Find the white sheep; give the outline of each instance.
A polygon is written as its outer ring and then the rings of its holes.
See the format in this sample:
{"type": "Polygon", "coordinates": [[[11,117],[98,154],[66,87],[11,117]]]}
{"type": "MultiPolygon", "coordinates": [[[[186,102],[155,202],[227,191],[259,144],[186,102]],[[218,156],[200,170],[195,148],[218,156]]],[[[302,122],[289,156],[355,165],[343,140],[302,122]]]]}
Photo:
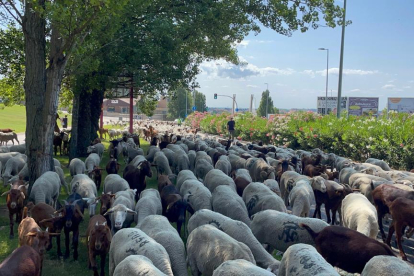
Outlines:
{"type": "Polygon", "coordinates": [[[286,251],[289,246],[299,243],[303,243],[315,246],[314,241],[306,229],[300,227],[299,224],[303,223],[310,226],[315,232],[319,232],[329,224],[319,219],[309,218],[303,218],[273,210],[266,210],[255,214],[252,220],[251,229],[255,237],[258,239],[260,243],[269,245],[273,248],[283,252],[286,251]]]}
{"type": "Polygon", "coordinates": [[[83,174],[86,172],[86,168],[85,163],[81,160],[77,158],[75,158],[71,160],[69,165],[69,169],[71,177],[75,177],[74,176],[79,174],[83,174]]]}
{"type": "Polygon", "coordinates": [[[266,186],[262,183],[256,182],[252,182],[244,189],[242,197],[245,204],[247,208],[248,213],[250,217],[258,212],[269,209],[283,212],[287,212],[286,206],[284,204],[282,199],[274,193],[266,186]]]}
{"type": "Polygon", "coordinates": [[[228,158],[228,156],[222,155],[221,155],[215,165],[215,169],[218,169],[222,171],[227,175],[230,175],[231,171],[231,166],[230,162],[228,158]]]}
{"type": "Polygon", "coordinates": [[[89,175],[93,170],[95,166],[99,166],[101,160],[98,154],[94,153],[92,153],[88,155],[88,156],[85,160],[86,171],[87,171],[89,175]]]}
{"type": "Polygon", "coordinates": [[[253,181],[248,170],[243,168],[241,168],[234,171],[234,179],[240,177],[245,179],[249,182],[253,182],[253,181]]]}
{"type": "Polygon", "coordinates": [[[71,193],[77,193],[86,201],[87,201],[89,213],[90,217],[91,216],[95,215],[96,203],[95,197],[96,198],[98,193],[97,190],[96,185],[90,177],[84,174],[79,174],[74,176],[70,184],[70,189],[71,193]]]}
{"type": "Polygon", "coordinates": [[[157,173],[160,174],[168,175],[172,175],[172,172],[167,158],[163,152],[159,151],[155,153],[153,164],[156,165],[157,173]]]}
{"type": "Polygon", "coordinates": [[[160,151],[159,147],[155,146],[150,146],[147,152],[147,155],[145,157],[148,161],[152,163],[154,160],[155,154],[160,151]]]}
{"type": "Polygon", "coordinates": [[[217,186],[212,194],[212,204],[213,210],[235,220],[241,221],[250,226],[251,222],[246,206],[243,200],[231,187],[225,185],[217,186]]]}
{"type": "Polygon", "coordinates": [[[371,258],[366,264],[360,276],[389,276],[414,275],[414,269],[406,262],[395,257],[391,256],[386,256],[381,255],[371,258]]]}
{"type": "Polygon", "coordinates": [[[280,197],[281,197],[281,194],[279,185],[277,181],[272,179],[268,179],[266,180],[262,183],[266,186],[273,192],[280,197]]]}
{"type": "Polygon", "coordinates": [[[304,217],[308,217],[310,213],[310,209],[311,205],[315,202],[314,190],[321,191],[319,192],[326,193],[326,188],[325,181],[322,177],[318,176],[308,180],[299,180],[293,188],[289,195],[289,203],[292,208],[292,214],[297,216],[304,217]]]}
{"type": "Polygon", "coordinates": [[[142,162],[148,160],[142,155],[138,155],[128,164],[132,165],[136,167],[142,162]]]}
{"type": "Polygon", "coordinates": [[[228,156],[229,158],[230,164],[231,162],[232,171],[235,171],[239,169],[245,169],[246,161],[246,160],[242,158],[237,155],[233,154],[229,154],[228,156]]]}
{"type": "Polygon", "coordinates": [[[267,269],[276,274],[277,273],[280,262],[274,259],[272,255],[268,253],[253,234],[249,227],[244,223],[227,217],[219,213],[208,210],[199,210],[190,219],[188,223],[188,233],[190,234],[193,230],[202,225],[209,224],[224,232],[236,240],[243,243],[249,247],[254,257],[257,264],[262,268],[267,269]]]}
{"type": "Polygon", "coordinates": [[[276,275],[269,271],[254,265],[246,260],[239,259],[235,260],[230,260],[223,263],[217,268],[213,271],[213,276],[253,276],[251,275],[258,276],[272,276],[276,275]]]}
{"type": "Polygon", "coordinates": [[[57,173],[49,171],[41,175],[35,182],[32,187],[31,193],[28,199],[32,201],[36,204],[41,203],[45,203],[50,205],[56,209],[56,203],[59,196],[60,186],[60,179],[57,173]]]}
{"type": "Polygon", "coordinates": [[[306,276],[310,275],[321,276],[330,276],[339,275],[335,269],[318,253],[314,247],[307,244],[294,244],[287,249],[282,258],[278,276],[288,276],[292,275],[299,276],[306,276]]]}
{"type": "Polygon", "coordinates": [[[192,171],[188,170],[182,170],[178,173],[177,177],[176,184],[177,191],[178,189],[180,192],[181,186],[184,182],[185,181],[189,179],[193,179],[197,180],[197,179],[192,171]]]}
{"type": "Polygon", "coordinates": [[[133,215],[137,213],[133,211],[135,203],[133,199],[132,201],[129,195],[125,196],[119,195],[124,191],[120,191],[115,194],[115,199],[112,206],[103,216],[110,214],[111,226],[112,235],[113,234],[120,229],[129,227],[134,220],[134,216],[133,215]]]}
{"type": "Polygon", "coordinates": [[[124,191],[130,188],[128,182],[119,175],[117,174],[110,174],[106,176],[104,182],[104,186],[103,190],[105,194],[106,193],[110,192],[114,194],[119,191],[124,191]]]}
{"type": "Polygon", "coordinates": [[[3,186],[9,185],[8,184],[9,179],[15,175],[17,175],[23,168],[27,161],[27,156],[23,154],[18,154],[8,159],[4,166],[3,172],[2,174],[3,182],[3,186]]]}
{"type": "Polygon", "coordinates": [[[208,161],[205,159],[201,159],[197,161],[195,165],[194,172],[197,178],[203,182],[206,177],[206,176],[210,171],[214,169],[213,165],[208,161]]]}
{"type": "Polygon", "coordinates": [[[142,255],[131,255],[127,257],[117,265],[114,271],[114,276],[126,276],[124,275],[133,276],[146,276],[150,275],[153,276],[166,276],[166,274],[162,273],[159,269],[154,266],[151,260],[146,257],[142,255]]]}
{"type": "Polygon", "coordinates": [[[284,201],[286,206],[288,206],[288,197],[290,192],[299,180],[306,180],[310,179],[308,177],[304,175],[300,175],[300,174],[293,171],[287,171],[282,174],[280,181],[280,185],[281,197],[284,201]]]}
{"type": "Polygon", "coordinates": [[[387,171],[391,171],[391,169],[387,163],[385,161],[373,158],[368,158],[366,161],[366,163],[368,163],[381,167],[382,170],[387,171]]]}
{"type": "Polygon", "coordinates": [[[115,234],[112,239],[109,254],[109,274],[110,276],[114,275],[114,271],[118,264],[130,255],[143,255],[152,261],[153,265],[159,269],[162,272],[170,276],[173,276],[170,260],[167,252],[164,247],[151,238],[141,230],[136,228],[125,228],[127,229],[122,229],[115,234]]]}
{"type": "Polygon", "coordinates": [[[21,144],[19,145],[14,145],[10,147],[9,148],[10,152],[17,152],[23,154],[25,154],[26,150],[26,146],[25,144],[21,144]]]}
{"type": "Polygon", "coordinates": [[[211,192],[201,182],[196,179],[189,179],[184,181],[180,188],[180,194],[183,198],[187,200],[188,204],[190,205],[194,212],[203,209],[207,209],[211,210],[212,206],[211,202],[212,196],[211,192]]]}
{"type": "Polygon", "coordinates": [[[233,179],[227,175],[225,174],[220,170],[216,169],[211,169],[205,176],[205,178],[204,185],[213,193],[216,187],[222,185],[226,185],[230,186],[236,193],[236,186],[233,179]]]}
{"type": "Polygon", "coordinates": [[[131,162],[135,157],[139,155],[144,156],[144,151],[140,148],[127,147],[128,162],[131,162]]]}
{"type": "MultiPolygon", "coordinates": [[[[58,166],[55,166],[55,171],[58,175],[60,179],[61,187],[65,187],[64,188],[67,194],[70,194],[68,188],[68,186],[65,180],[64,172],[62,168],[58,166]]],[[[27,166],[26,167],[27,169],[27,166]]]]}
{"type": "Polygon", "coordinates": [[[186,251],[184,244],[176,229],[172,227],[167,218],[163,216],[159,215],[150,215],[143,220],[139,228],[150,237],[163,246],[166,250],[170,258],[171,265],[174,276],[187,276],[186,251]]]}
{"type": "Polygon", "coordinates": [[[173,168],[176,174],[183,170],[189,170],[190,166],[190,164],[188,156],[183,150],[176,152],[174,156],[174,161],[173,168]]]}
{"type": "MultiPolygon", "coordinates": [[[[11,184],[20,179],[20,178],[27,181],[29,180],[29,172],[28,168],[27,163],[26,163],[23,168],[19,171],[19,173],[13,176],[9,179],[8,183],[11,184]]],[[[0,161],[0,169],[2,163],[0,161]]],[[[1,175],[1,168],[0,170],[0,177],[1,175]]]]}
{"type": "Polygon", "coordinates": [[[343,226],[359,232],[367,236],[375,239],[377,235],[379,230],[377,212],[375,207],[371,203],[364,195],[360,194],[353,193],[346,196],[342,201],[341,214],[342,218],[343,226]]]}
{"type": "Polygon", "coordinates": [[[189,162],[190,167],[188,168],[192,171],[194,171],[196,158],[196,152],[193,150],[189,150],[188,154],[189,162]]]}
{"type": "Polygon", "coordinates": [[[104,150],[105,152],[105,147],[102,143],[98,143],[94,145],[92,145],[87,147],[87,152],[88,154],[93,153],[94,153],[98,154],[101,159],[103,155],[104,150]]]}
{"type": "Polygon", "coordinates": [[[134,222],[138,225],[142,222],[145,217],[152,215],[161,215],[162,213],[162,206],[161,199],[160,195],[158,191],[154,189],[147,189],[143,191],[142,191],[140,195],[140,198],[136,204],[135,209],[137,213],[134,217],[134,222]]]}
{"type": "Polygon", "coordinates": [[[167,148],[163,148],[165,149],[160,150],[164,153],[168,160],[170,168],[171,167],[175,166],[174,165],[174,157],[175,153],[171,150],[167,148]]]}
{"type": "Polygon", "coordinates": [[[206,276],[211,276],[215,268],[216,268],[224,262],[229,260],[244,259],[254,264],[256,264],[255,260],[251,251],[244,243],[239,242],[220,230],[211,225],[202,225],[192,231],[187,240],[187,259],[192,275],[200,275],[200,273],[206,276]]]}

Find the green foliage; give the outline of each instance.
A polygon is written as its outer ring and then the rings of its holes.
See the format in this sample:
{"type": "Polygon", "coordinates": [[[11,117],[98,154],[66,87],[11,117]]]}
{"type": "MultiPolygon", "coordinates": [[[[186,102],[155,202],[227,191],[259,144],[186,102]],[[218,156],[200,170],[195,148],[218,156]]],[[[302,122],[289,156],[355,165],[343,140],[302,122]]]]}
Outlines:
{"type": "Polygon", "coordinates": [[[142,113],[149,117],[153,116],[153,115],[158,103],[158,100],[159,99],[146,96],[141,96],[141,98],[137,103],[137,114],[142,113]]]}
{"type": "Polygon", "coordinates": [[[273,105],[273,101],[270,95],[270,94],[269,90],[265,90],[267,91],[262,92],[262,96],[260,102],[259,107],[257,110],[257,115],[262,117],[266,117],[266,105],[267,107],[267,114],[275,114],[276,112],[275,108],[273,105]]]}
{"type": "Polygon", "coordinates": [[[194,91],[195,95],[195,102],[194,106],[196,106],[196,110],[200,112],[202,112],[206,111],[206,98],[204,94],[196,90],[194,91]]]}
{"type": "Polygon", "coordinates": [[[192,111],[193,102],[193,98],[191,92],[187,89],[183,87],[181,87],[170,93],[172,94],[168,103],[168,114],[167,116],[169,119],[184,118],[186,113],[186,100],[187,102],[187,114],[190,114],[192,111]]]}

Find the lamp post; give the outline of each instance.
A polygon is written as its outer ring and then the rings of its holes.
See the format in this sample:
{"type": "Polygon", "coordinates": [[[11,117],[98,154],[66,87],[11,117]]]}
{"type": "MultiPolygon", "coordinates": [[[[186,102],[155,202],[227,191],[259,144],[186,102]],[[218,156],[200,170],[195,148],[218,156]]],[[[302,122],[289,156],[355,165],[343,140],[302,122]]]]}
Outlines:
{"type": "Polygon", "coordinates": [[[343,65],[344,45],[345,34],[346,18],[346,0],[344,0],[344,10],[342,22],[342,26],[341,45],[340,61],[339,72],[338,91],[337,111],[337,118],[340,118],[341,108],[341,102],[342,82],[343,65]]]}
{"type": "Polygon", "coordinates": [[[266,113],[266,119],[268,116],[268,100],[269,96],[268,83],[263,83],[267,85],[267,91],[266,89],[267,93],[266,106],[266,110],[265,115],[266,113]]]}
{"type": "MultiPolygon", "coordinates": [[[[325,113],[327,116],[328,112],[327,98],[328,94],[328,78],[329,72],[328,74],[329,66],[329,49],[325,48],[319,48],[318,50],[328,51],[327,52],[327,61],[326,78],[326,89],[325,106],[325,113]]],[[[339,99],[338,100],[339,102],[339,99]]]]}

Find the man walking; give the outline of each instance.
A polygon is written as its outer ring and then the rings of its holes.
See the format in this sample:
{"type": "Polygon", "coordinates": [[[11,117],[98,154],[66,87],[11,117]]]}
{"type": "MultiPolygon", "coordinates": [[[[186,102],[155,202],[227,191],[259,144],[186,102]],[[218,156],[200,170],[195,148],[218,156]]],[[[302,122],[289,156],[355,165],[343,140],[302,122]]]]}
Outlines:
{"type": "Polygon", "coordinates": [[[227,129],[229,133],[230,139],[233,140],[234,138],[235,124],[235,120],[234,122],[233,117],[231,117],[227,124],[227,129]]]}

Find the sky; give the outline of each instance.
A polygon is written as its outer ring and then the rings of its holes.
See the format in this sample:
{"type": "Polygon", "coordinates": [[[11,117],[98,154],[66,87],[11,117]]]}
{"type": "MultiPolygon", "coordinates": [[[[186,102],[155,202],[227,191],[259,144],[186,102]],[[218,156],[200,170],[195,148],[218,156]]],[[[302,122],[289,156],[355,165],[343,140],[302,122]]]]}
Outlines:
{"type": "MultiPolygon", "coordinates": [[[[317,96],[325,96],[327,51],[319,51],[318,48],[329,48],[328,96],[337,96],[341,39],[341,27],[331,28],[323,27],[303,33],[297,31],[289,38],[263,27],[259,35],[249,34],[237,47],[240,59],[249,63],[243,67],[232,65],[222,60],[205,62],[201,66],[202,72],[196,77],[200,87],[196,89],[205,93],[208,107],[231,107],[232,99],[224,97],[214,98],[214,93],[229,95],[235,94],[239,108],[248,108],[251,94],[255,96],[254,106],[258,108],[262,92],[268,87],[275,106],[279,108],[316,108],[317,96]]],[[[345,39],[342,96],[371,97],[379,97],[379,109],[386,107],[387,97],[414,97],[414,0],[347,0],[347,20],[352,20],[352,24],[346,27],[345,39]]],[[[337,4],[343,6],[343,1],[337,0],[337,4]]]]}

